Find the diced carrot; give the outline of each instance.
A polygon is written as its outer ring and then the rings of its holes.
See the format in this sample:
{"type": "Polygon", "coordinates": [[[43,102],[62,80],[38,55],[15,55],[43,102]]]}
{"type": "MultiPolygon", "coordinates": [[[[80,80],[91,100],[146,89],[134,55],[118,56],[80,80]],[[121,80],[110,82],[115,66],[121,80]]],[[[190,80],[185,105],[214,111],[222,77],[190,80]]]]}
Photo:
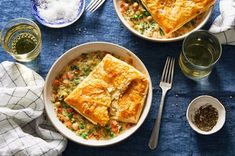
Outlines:
{"type": "Polygon", "coordinates": [[[119,4],[121,8],[124,6],[124,2],[122,1],[118,2],[121,4],[119,4]]]}
{"type": "Polygon", "coordinates": [[[100,140],[100,136],[95,136],[96,138],[96,140],[100,140]]]}
{"type": "Polygon", "coordinates": [[[56,87],[60,85],[61,82],[59,80],[55,79],[52,83],[52,85],[56,87]]]}
{"type": "Polygon", "coordinates": [[[113,132],[116,134],[118,134],[118,122],[115,120],[110,120],[110,123],[112,131],[113,132]]]}
{"type": "Polygon", "coordinates": [[[57,112],[61,114],[62,113],[62,109],[63,108],[59,107],[57,108],[57,112]]]}
{"type": "Polygon", "coordinates": [[[95,135],[96,140],[99,140],[101,138],[101,134],[98,133],[96,134],[95,135]]]}
{"type": "Polygon", "coordinates": [[[69,120],[68,119],[65,123],[65,125],[69,128],[71,128],[72,124],[73,123],[69,120]]]}
{"type": "Polygon", "coordinates": [[[67,79],[67,73],[64,73],[61,78],[63,79],[61,80],[67,79]]]}
{"type": "Polygon", "coordinates": [[[67,108],[67,112],[69,113],[72,113],[73,111],[73,109],[71,108],[67,108]]]}
{"type": "Polygon", "coordinates": [[[116,127],[112,127],[112,131],[116,134],[118,134],[119,130],[118,131],[118,126],[114,126],[116,127]]]}
{"type": "Polygon", "coordinates": [[[88,137],[89,139],[94,137],[93,133],[92,133],[88,135],[88,137]]]}

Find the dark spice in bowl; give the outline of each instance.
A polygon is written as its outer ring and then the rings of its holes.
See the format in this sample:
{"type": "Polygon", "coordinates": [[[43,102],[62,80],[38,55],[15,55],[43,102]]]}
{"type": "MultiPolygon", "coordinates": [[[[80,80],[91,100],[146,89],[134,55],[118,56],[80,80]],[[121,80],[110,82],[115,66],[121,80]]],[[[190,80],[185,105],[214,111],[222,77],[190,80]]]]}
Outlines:
{"type": "Polygon", "coordinates": [[[218,110],[211,105],[207,104],[202,106],[195,112],[194,121],[196,126],[200,129],[204,131],[210,131],[216,124],[218,120],[218,110]]]}

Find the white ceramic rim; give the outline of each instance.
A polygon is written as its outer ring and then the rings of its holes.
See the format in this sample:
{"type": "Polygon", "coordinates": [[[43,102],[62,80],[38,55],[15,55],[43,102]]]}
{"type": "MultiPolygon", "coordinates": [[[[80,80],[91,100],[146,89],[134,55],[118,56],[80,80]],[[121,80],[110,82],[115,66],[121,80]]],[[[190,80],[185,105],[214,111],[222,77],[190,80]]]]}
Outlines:
{"type": "Polygon", "coordinates": [[[123,17],[120,12],[120,9],[118,5],[118,1],[121,1],[119,0],[113,0],[114,7],[117,14],[119,18],[125,27],[134,34],[140,37],[141,38],[151,41],[158,42],[169,42],[178,41],[183,39],[191,33],[198,30],[202,27],[203,27],[210,17],[212,13],[213,7],[213,6],[211,7],[206,16],[204,20],[195,28],[191,31],[181,36],[175,37],[176,38],[163,39],[153,38],[142,35],[132,28],[131,28],[127,22],[123,17]]]}
{"type": "MultiPolygon", "coordinates": [[[[56,129],[63,135],[72,141],[81,144],[88,146],[92,146],[99,147],[111,145],[119,142],[122,141],[127,138],[131,135],[138,130],[138,128],[142,125],[146,118],[150,110],[150,109],[152,102],[152,84],[150,76],[144,64],[143,63],[134,53],[127,49],[119,45],[107,42],[90,42],[82,44],[70,49],[57,59],[53,65],[52,66],[48,73],[45,81],[44,90],[43,97],[44,95],[45,108],[47,115],[49,119],[56,129]],[[47,91],[47,86],[50,85],[49,79],[50,77],[50,73],[52,73],[55,68],[58,68],[58,63],[62,60],[64,56],[69,55],[69,54],[74,52],[75,49],[80,48],[86,46],[92,46],[96,44],[100,44],[101,45],[105,44],[110,46],[112,47],[116,47],[123,50],[123,51],[128,52],[125,54],[129,55],[138,62],[138,63],[144,71],[147,76],[149,80],[149,88],[148,92],[145,103],[146,102],[139,120],[137,124],[122,134],[121,134],[114,138],[109,140],[86,140],[81,137],[76,135],[75,133],[68,129],[65,125],[61,123],[55,115],[55,113],[50,113],[51,111],[49,104],[50,106],[51,104],[50,99],[46,98],[49,93],[48,89],[47,91]]],[[[84,53],[86,51],[84,51],[80,53],[84,53]]],[[[66,63],[68,63],[72,60],[70,60],[66,63]]],[[[59,68],[62,69],[62,67],[59,68]]],[[[54,108],[53,111],[54,112],[54,108]]]]}
{"type": "Polygon", "coordinates": [[[225,109],[223,105],[217,98],[207,95],[202,95],[200,96],[199,96],[192,100],[188,106],[187,110],[186,115],[187,120],[191,128],[198,133],[204,135],[208,135],[213,134],[219,131],[223,126],[225,122],[226,114],[226,113],[225,109]],[[214,105],[218,105],[223,109],[221,110],[224,114],[225,115],[220,118],[222,118],[222,122],[215,131],[210,131],[206,132],[201,130],[194,125],[189,116],[189,112],[190,108],[194,102],[202,98],[209,98],[215,101],[217,103],[214,105]]]}

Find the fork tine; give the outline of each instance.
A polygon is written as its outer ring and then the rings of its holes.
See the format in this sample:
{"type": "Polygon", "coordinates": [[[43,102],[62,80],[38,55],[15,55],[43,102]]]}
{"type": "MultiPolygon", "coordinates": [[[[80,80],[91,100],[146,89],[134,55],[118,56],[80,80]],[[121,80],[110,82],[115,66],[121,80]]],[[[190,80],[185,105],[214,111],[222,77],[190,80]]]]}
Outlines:
{"type": "Polygon", "coordinates": [[[166,66],[165,70],[163,74],[164,76],[163,75],[163,80],[161,81],[166,82],[167,74],[170,61],[169,57],[168,56],[166,62],[166,66]]]}
{"type": "Polygon", "coordinates": [[[101,1],[97,6],[90,10],[92,13],[98,9],[105,1],[106,0],[101,0],[101,1]]]}
{"type": "Polygon", "coordinates": [[[170,74],[169,74],[171,63],[171,57],[168,57],[168,61],[169,59],[168,64],[167,69],[166,69],[164,82],[168,83],[169,77],[170,74]]]}
{"type": "Polygon", "coordinates": [[[170,83],[171,81],[170,82],[171,78],[171,73],[173,65],[173,58],[170,58],[170,62],[169,69],[167,72],[168,77],[167,78],[167,83],[170,83]]]}
{"type": "Polygon", "coordinates": [[[167,71],[165,72],[167,72],[166,75],[167,75],[166,78],[165,82],[169,83],[170,79],[170,74],[171,68],[171,64],[172,60],[171,62],[171,57],[169,57],[169,66],[167,71]]]}
{"type": "Polygon", "coordinates": [[[167,74],[166,73],[168,69],[169,63],[169,57],[167,57],[167,59],[162,73],[161,81],[165,81],[165,78],[167,74]]]}
{"type": "Polygon", "coordinates": [[[173,81],[174,70],[175,60],[176,59],[172,58],[172,62],[171,75],[170,73],[171,76],[170,83],[174,82],[173,81]]]}
{"type": "Polygon", "coordinates": [[[87,5],[86,10],[88,10],[91,6],[92,5],[94,4],[96,0],[91,0],[89,4],[87,5]]]}
{"type": "Polygon", "coordinates": [[[89,7],[91,8],[86,9],[91,12],[97,5],[100,5],[98,4],[102,1],[101,0],[97,0],[89,7]]]}
{"type": "Polygon", "coordinates": [[[166,69],[168,58],[167,58],[165,63],[164,68],[162,72],[162,74],[160,82],[163,81],[164,77],[164,74],[166,69]]]}

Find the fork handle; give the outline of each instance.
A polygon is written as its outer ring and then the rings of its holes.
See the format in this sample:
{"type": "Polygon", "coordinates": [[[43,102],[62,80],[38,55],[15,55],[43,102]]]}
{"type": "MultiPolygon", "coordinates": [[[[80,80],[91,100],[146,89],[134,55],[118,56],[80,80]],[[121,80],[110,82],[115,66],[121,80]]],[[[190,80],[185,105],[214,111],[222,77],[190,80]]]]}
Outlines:
{"type": "Polygon", "coordinates": [[[157,147],[158,143],[159,133],[161,121],[162,114],[164,103],[165,96],[167,92],[167,90],[162,90],[162,95],[160,105],[159,107],[157,119],[155,120],[154,127],[152,131],[150,139],[148,144],[149,148],[153,150],[157,147]]]}

